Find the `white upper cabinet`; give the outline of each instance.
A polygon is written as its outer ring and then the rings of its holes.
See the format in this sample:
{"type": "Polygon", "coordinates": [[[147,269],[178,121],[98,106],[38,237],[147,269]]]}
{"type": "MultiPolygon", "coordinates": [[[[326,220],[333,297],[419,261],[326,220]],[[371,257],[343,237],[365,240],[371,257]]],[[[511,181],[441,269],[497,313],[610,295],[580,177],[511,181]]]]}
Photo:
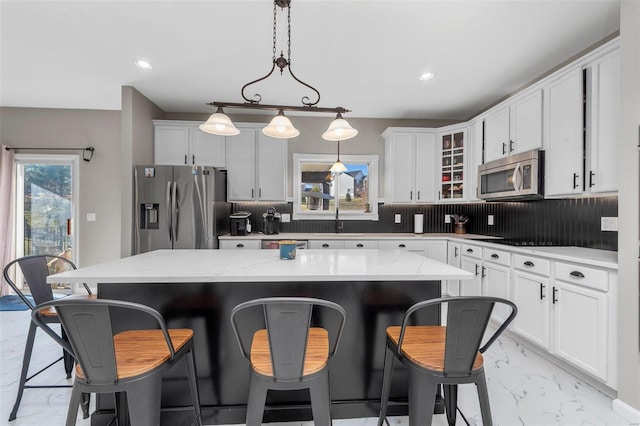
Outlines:
{"type": "Polygon", "coordinates": [[[241,134],[227,138],[228,159],[227,199],[232,202],[249,201],[286,202],[287,156],[287,139],[270,138],[262,134],[260,127],[244,124],[236,124],[241,134]]]}
{"type": "Polygon", "coordinates": [[[545,102],[544,108],[545,128],[545,196],[552,196],[582,193],[583,169],[582,163],[583,135],[583,116],[582,73],[581,68],[575,68],[553,80],[546,86],[544,94],[545,102]]]}
{"type": "Polygon", "coordinates": [[[485,162],[501,158],[510,155],[542,147],[542,92],[540,88],[506,101],[506,104],[489,113],[485,118],[485,162]]]}
{"type": "Polygon", "coordinates": [[[614,148],[620,136],[620,110],[621,106],[620,93],[620,52],[616,50],[596,60],[587,70],[587,78],[590,83],[587,87],[587,102],[589,106],[587,121],[589,148],[587,155],[587,163],[590,169],[585,177],[587,182],[586,189],[592,192],[612,192],[618,190],[618,150],[614,148]]]}
{"type": "Polygon", "coordinates": [[[434,169],[436,149],[435,129],[388,128],[383,134],[385,141],[385,203],[425,203],[435,201],[435,182],[434,169]]]}
{"type": "Polygon", "coordinates": [[[469,129],[467,147],[465,154],[465,160],[467,171],[466,175],[467,199],[470,201],[479,201],[477,188],[478,182],[478,166],[482,164],[483,148],[483,119],[472,120],[469,129]]]}
{"type": "Polygon", "coordinates": [[[439,172],[438,179],[439,184],[438,191],[438,200],[442,202],[457,201],[467,201],[467,192],[465,189],[468,167],[466,158],[467,148],[467,137],[468,129],[466,125],[462,126],[456,125],[438,129],[440,130],[438,135],[440,160],[438,168],[439,172]]]}
{"type": "Polygon", "coordinates": [[[212,135],[202,131],[197,127],[201,122],[164,120],[153,120],[154,128],[154,163],[158,165],[189,165],[208,166],[226,168],[226,153],[225,138],[217,135],[212,135]]]}

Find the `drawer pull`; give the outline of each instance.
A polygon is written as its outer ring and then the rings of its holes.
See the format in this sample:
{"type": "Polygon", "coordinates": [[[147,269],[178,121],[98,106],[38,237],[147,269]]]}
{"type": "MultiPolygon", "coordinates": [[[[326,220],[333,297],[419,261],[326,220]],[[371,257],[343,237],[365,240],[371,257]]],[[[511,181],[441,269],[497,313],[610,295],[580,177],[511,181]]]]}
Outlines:
{"type": "Polygon", "coordinates": [[[359,248],[365,247],[364,246],[364,245],[360,243],[355,246],[359,248]]]}
{"type": "Polygon", "coordinates": [[[328,248],[329,246],[329,244],[325,243],[323,244],[322,245],[323,248],[328,248]]]}
{"type": "Polygon", "coordinates": [[[524,265],[529,267],[533,267],[536,265],[532,262],[530,261],[527,261],[523,262],[524,265]]]}
{"type": "Polygon", "coordinates": [[[578,271],[574,271],[570,272],[570,275],[577,278],[583,278],[585,277],[584,274],[578,271]]]}
{"type": "Polygon", "coordinates": [[[244,246],[244,244],[240,243],[239,243],[235,246],[238,248],[243,248],[244,246]]]}
{"type": "Polygon", "coordinates": [[[473,253],[473,249],[469,248],[466,250],[468,253],[473,253]]]}
{"type": "Polygon", "coordinates": [[[492,255],[491,253],[491,258],[498,259],[499,259],[499,255],[494,253],[492,255]]]}
{"type": "Polygon", "coordinates": [[[397,247],[401,248],[405,248],[407,246],[403,243],[402,243],[397,247]]]}

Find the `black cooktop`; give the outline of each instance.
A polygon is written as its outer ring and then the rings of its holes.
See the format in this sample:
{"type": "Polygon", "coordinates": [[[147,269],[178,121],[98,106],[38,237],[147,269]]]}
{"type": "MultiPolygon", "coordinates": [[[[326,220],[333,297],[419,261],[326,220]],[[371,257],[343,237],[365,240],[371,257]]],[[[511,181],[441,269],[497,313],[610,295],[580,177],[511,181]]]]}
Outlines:
{"type": "Polygon", "coordinates": [[[488,239],[483,241],[499,244],[514,246],[551,246],[556,245],[551,241],[534,240],[512,239],[488,239]]]}

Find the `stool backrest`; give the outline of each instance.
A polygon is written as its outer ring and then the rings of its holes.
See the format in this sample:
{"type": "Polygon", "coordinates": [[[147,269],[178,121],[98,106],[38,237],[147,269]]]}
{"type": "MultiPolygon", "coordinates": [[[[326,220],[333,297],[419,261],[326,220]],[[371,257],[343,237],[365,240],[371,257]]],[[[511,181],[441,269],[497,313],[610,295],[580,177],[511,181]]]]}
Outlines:
{"type": "Polygon", "coordinates": [[[329,357],[333,356],[338,346],[344,325],[346,314],[343,308],[336,303],[320,299],[287,297],[275,297],[252,300],[241,304],[232,309],[231,320],[234,332],[243,355],[246,359],[250,359],[250,351],[251,339],[255,331],[262,328],[266,328],[268,337],[274,380],[283,381],[300,380],[303,376],[303,372],[306,353],[308,333],[314,313],[314,307],[324,308],[337,313],[332,324],[326,327],[329,334],[329,357]],[[264,318],[263,324],[243,320],[241,313],[257,306],[261,307],[264,318]]]}
{"type": "Polygon", "coordinates": [[[113,338],[113,330],[111,320],[111,308],[122,308],[144,312],[154,317],[164,334],[171,358],[175,355],[164,320],[160,314],[152,308],[135,303],[104,299],[73,299],[69,298],[47,302],[37,307],[32,313],[33,321],[57,341],[76,358],[88,383],[98,385],[106,385],[118,383],[118,376],[113,338]],[[54,307],[68,337],[68,343],[61,339],[49,326],[38,312],[49,307],[54,307]]]}
{"type": "Polygon", "coordinates": [[[420,309],[446,304],[447,314],[444,365],[444,375],[452,377],[461,377],[470,375],[478,352],[483,353],[492,344],[514,319],[517,313],[517,306],[508,300],[492,297],[454,297],[436,299],[420,302],[410,307],[404,317],[398,346],[401,346],[407,324],[411,315],[420,309]],[[481,346],[495,304],[502,304],[511,307],[511,313],[490,336],[482,347],[481,346]]]}

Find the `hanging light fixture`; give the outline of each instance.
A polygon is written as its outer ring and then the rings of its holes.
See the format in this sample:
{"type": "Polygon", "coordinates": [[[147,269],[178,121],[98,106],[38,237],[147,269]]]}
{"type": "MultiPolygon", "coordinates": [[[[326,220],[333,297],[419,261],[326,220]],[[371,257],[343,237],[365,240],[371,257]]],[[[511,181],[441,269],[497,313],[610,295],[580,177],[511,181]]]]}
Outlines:
{"type": "Polygon", "coordinates": [[[199,127],[202,131],[213,134],[224,136],[231,136],[236,135],[240,133],[239,129],[237,129],[231,120],[223,111],[221,107],[219,107],[214,114],[212,114],[206,122],[199,125],[199,127]]]}
{"type": "Polygon", "coordinates": [[[328,108],[318,107],[320,92],[312,86],[296,77],[292,70],[291,63],[291,0],[274,0],[273,15],[273,45],[272,68],[266,75],[262,77],[245,84],[240,91],[245,103],[211,102],[206,104],[218,108],[216,112],[204,123],[199,127],[205,132],[225,136],[238,134],[239,130],[235,127],[229,117],[222,112],[222,108],[234,108],[272,110],[279,112],[262,131],[266,135],[277,138],[293,138],[301,134],[284,114],[284,111],[323,113],[336,113],[336,117],[329,126],[328,130],[322,135],[323,139],[332,141],[345,140],[353,137],[359,132],[350,126],[348,122],[342,118],[342,114],[351,111],[342,107],[328,108]],[[315,92],[313,101],[307,96],[302,97],[300,106],[261,104],[262,98],[260,94],[255,94],[250,99],[244,94],[247,87],[264,80],[271,76],[277,66],[280,70],[281,76],[286,68],[293,79],[302,85],[315,92]],[[287,8],[288,29],[287,56],[286,59],[282,50],[280,56],[276,58],[277,10],[278,6],[283,10],[287,8]]]}
{"type": "Polygon", "coordinates": [[[347,171],[347,169],[345,165],[340,161],[340,140],[338,140],[338,146],[337,161],[331,166],[330,171],[332,173],[342,173],[347,171]]]}

